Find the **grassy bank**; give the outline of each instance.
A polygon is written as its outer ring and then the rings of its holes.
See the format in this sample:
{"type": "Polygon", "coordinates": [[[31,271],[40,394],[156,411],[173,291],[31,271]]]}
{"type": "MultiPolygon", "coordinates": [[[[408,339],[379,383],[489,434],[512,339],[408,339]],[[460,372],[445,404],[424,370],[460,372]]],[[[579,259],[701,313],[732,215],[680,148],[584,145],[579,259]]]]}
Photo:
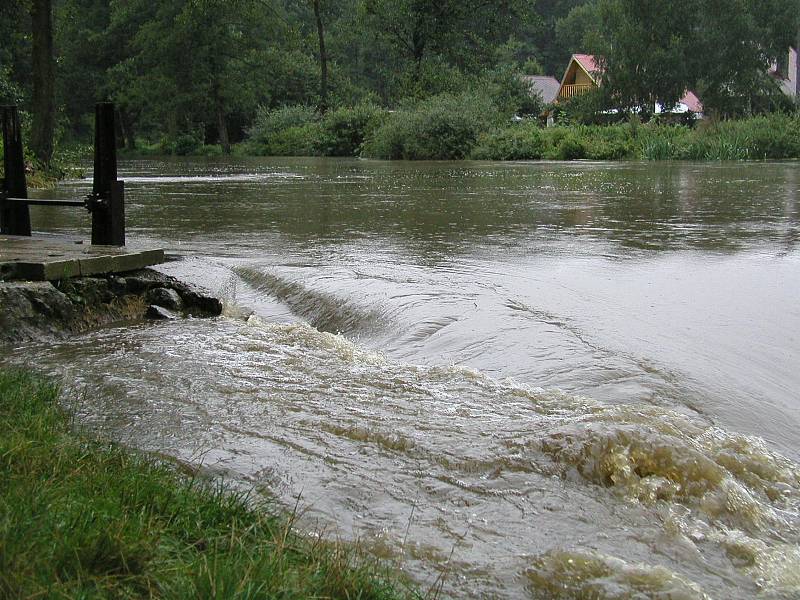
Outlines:
{"type": "Polygon", "coordinates": [[[535,118],[512,123],[506,113],[495,106],[489,97],[473,94],[443,94],[391,112],[371,106],[338,109],[321,117],[308,107],[296,106],[261,112],[239,152],[247,154],[291,156],[357,156],[380,159],[429,160],[473,159],[478,160],[567,160],[582,159],[605,160],[751,160],[800,158],[800,114],[774,114],[724,122],[701,122],[694,126],[633,122],[611,125],[566,125],[543,129],[535,118]]]}
{"type": "Polygon", "coordinates": [[[566,126],[543,129],[534,123],[522,123],[482,134],[469,152],[472,159],[508,160],[530,160],[545,159],[566,160],[579,159],[612,160],[624,159],[639,160],[752,160],[800,158],[800,115],[773,114],[742,120],[713,123],[703,122],[693,126],[627,123],[603,126],[566,126]]]}
{"type": "MultiPolygon", "coordinates": [[[[84,144],[73,143],[73,144],[57,147],[55,151],[50,165],[46,167],[41,164],[27,147],[25,151],[26,181],[29,189],[49,189],[55,187],[58,181],[67,178],[81,178],[85,176],[84,169],[80,166],[81,162],[92,157],[92,147],[84,144]]],[[[0,139],[0,178],[5,176],[3,162],[4,150],[2,139],[0,139]]]]}
{"type": "Polygon", "coordinates": [[[182,475],[150,458],[76,433],[57,403],[58,388],[28,373],[0,370],[0,592],[0,598],[338,598],[389,599],[409,596],[376,564],[356,555],[352,549],[294,534],[287,518],[247,501],[246,497],[211,485],[196,477],[182,475]]]}

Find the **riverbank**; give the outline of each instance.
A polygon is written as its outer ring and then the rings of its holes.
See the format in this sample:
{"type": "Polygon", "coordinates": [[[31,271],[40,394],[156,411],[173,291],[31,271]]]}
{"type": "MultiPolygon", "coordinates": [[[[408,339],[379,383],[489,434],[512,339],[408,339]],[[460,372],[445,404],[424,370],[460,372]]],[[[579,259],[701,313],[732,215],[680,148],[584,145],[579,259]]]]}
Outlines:
{"type": "Polygon", "coordinates": [[[355,549],[299,534],[293,527],[292,518],[279,513],[267,501],[227,490],[186,466],[181,473],[175,466],[77,432],[74,421],[59,407],[57,386],[27,372],[0,370],[0,477],[4,483],[0,488],[0,596],[9,598],[52,597],[142,598],[163,597],[210,598],[412,598],[381,565],[360,555],[355,549]]]}
{"type": "MultiPolygon", "coordinates": [[[[250,130],[249,138],[231,149],[234,156],[298,156],[357,157],[390,160],[648,160],[690,160],[695,161],[800,159],[800,115],[777,114],[720,122],[702,121],[692,126],[654,122],[643,124],[635,120],[611,125],[590,125],[574,124],[545,128],[534,118],[513,122],[495,120],[490,106],[432,99],[413,108],[391,112],[373,107],[341,108],[321,116],[309,107],[287,107],[263,113],[250,130]]],[[[223,152],[219,145],[203,145],[201,140],[184,138],[177,142],[140,145],[138,151],[125,154],[132,157],[165,155],[220,156],[223,152]]]]}
{"type": "Polygon", "coordinates": [[[126,273],[38,282],[22,281],[0,281],[0,341],[10,343],[41,338],[45,336],[64,336],[115,323],[137,321],[145,318],[170,319],[186,316],[209,317],[221,314],[222,306],[219,300],[201,291],[151,269],[143,269],[126,273]]]}

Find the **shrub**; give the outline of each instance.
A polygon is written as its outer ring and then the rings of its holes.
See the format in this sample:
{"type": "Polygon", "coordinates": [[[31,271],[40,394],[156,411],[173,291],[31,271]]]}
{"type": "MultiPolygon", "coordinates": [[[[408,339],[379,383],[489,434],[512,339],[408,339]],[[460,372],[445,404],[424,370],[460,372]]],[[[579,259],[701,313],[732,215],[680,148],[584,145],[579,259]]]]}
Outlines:
{"type": "Polygon", "coordinates": [[[661,160],[669,160],[675,158],[676,152],[675,146],[670,139],[660,136],[653,136],[646,139],[642,144],[640,150],[641,157],[646,160],[654,161],[661,160]]]}
{"type": "Polygon", "coordinates": [[[443,160],[462,159],[470,154],[480,134],[489,130],[500,119],[497,109],[487,96],[475,94],[441,94],[423,101],[412,107],[403,109],[391,114],[383,125],[369,135],[364,145],[363,155],[375,158],[419,160],[443,160]]]}
{"type": "Polygon", "coordinates": [[[174,141],[173,150],[174,154],[181,156],[185,156],[195,154],[203,144],[202,138],[193,133],[185,133],[176,137],[174,141]]]}
{"type": "MultiPolygon", "coordinates": [[[[252,126],[247,132],[250,144],[256,154],[266,155],[277,154],[274,148],[287,148],[287,140],[286,134],[287,130],[300,128],[313,123],[318,119],[314,108],[306,105],[294,105],[271,109],[260,107],[252,126]]],[[[287,137],[293,139],[297,137],[296,132],[287,137]]]]}
{"type": "Polygon", "coordinates": [[[378,126],[386,114],[384,110],[372,104],[364,104],[354,107],[344,107],[329,111],[324,116],[321,121],[322,135],[320,142],[321,153],[326,156],[357,156],[366,137],[372,130],[378,126]]]}
{"type": "Polygon", "coordinates": [[[635,153],[634,146],[635,129],[629,125],[619,125],[615,126],[597,126],[581,128],[586,157],[595,160],[616,160],[633,157],[635,153]]]}
{"type": "Polygon", "coordinates": [[[571,131],[561,139],[555,148],[554,158],[561,160],[572,160],[587,158],[587,146],[584,139],[575,132],[571,131]]]}
{"type": "Polygon", "coordinates": [[[480,134],[476,147],[472,150],[470,157],[477,160],[532,160],[541,159],[545,150],[545,142],[542,130],[536,122],[528,121],[489,133],[480,134]]]}
{"type": "Polygon", "coordinates": [[[272,135],[268,143],[260,146],[260,154],[275,156],[316,156],[321,154],[320,145],[323,130],[319,122],[312,122],[301,125],[289,127],[272,135]]]}

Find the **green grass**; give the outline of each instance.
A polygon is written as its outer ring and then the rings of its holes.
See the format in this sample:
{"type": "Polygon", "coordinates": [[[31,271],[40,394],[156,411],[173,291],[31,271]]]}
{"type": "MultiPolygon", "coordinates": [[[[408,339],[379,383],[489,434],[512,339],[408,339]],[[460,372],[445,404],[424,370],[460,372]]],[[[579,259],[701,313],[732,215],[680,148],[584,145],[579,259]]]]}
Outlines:
{"type": "Polygon", "coordinates": [[[234,598],[238,599],[283,598],[389,599],[412,596],[382,565],[359,554],[352,546],[324,541],[292,531],[291,519],[248,497],[191,475],[186,475],[150,457],[75,432],[67,415],[58,407],[59,388],[27,372],[0,371],[0,598],[234,598]]]}

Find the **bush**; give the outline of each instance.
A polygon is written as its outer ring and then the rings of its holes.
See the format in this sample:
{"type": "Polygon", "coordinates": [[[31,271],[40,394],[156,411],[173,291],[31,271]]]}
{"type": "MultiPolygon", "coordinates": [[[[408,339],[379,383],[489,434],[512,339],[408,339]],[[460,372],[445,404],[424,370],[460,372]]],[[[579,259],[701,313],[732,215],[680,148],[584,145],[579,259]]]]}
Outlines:
{"type": "Polygon", "coordinates": [[[364,145],[363,155],[375,158],[418,160],[445,160],[462,159],[470,154],[480,134],[488,131],[501,118],[495,106],[487,96],[475,94],[441,94],[423,101],[410,108],[402,109],[390,115],[384,124],[369,135],[364,145]]]}
{"type": "Polygon", "coordinates": [[[320,143],[322,136],[322,126],[317,122],[311,122],[297,126],[293,126],[281,131],[277,132],[270,138],[269,142],[258,147],[258,154],[273,156],[317,156],[321,154],[320,143]]]}
{"type": "Polygon", "coordinates": [[[478,160],[534,160],[543,158],[546,146],[543,131],[536,122],[526,121],[507,128],[488,133],[480,134],[476,147],[472,150],[470,158],[478,160]]]}
{"type": "Polygon", "coordinates": [[[553,158],[560,160],[573,160],[586,158],[587,154],[587,147],[584,139],[576,132],[570,130],[558,143],[553,154],[553,158]]]}
{"type": "Polygon", "coordinates": [[[303,140],[303,134],[312,132],[303,128],[315,123],[317,119],[315,108],[304,105],[294,105],[271,109],[260,107],[253,125],[248,131],[249,144],[255,154],[264,155],[300,155],[304,152],[288,151],[294,149],[300,150],[308,147],[308,140],[303,140]]]}
{"type": "Polygon", "coordinates": [[[202,137],[194,133],[185,133],[176,137],[172,146],[173,153],[180,156],[195,155],[203,144],[202,137]]]}
{"type": "Polygon", "coordinates": [[[324,116],[321,121],[322,137],[320,145],[321,153],[326,156],[358,156],[365,139],[380,123],[386,114],[384,110],[372,104],[363,104],[355,107],[344,107],[329,111],[324,116]]]}
{"type": "Polygon", "coordinates": [[[640,148],[640,154],[643,159],[651,161],[664,160],[669,160],[675,158],[676,154],[676,148],[672,140],[661,136],[653,136],[645,139],[640,148]]]}

